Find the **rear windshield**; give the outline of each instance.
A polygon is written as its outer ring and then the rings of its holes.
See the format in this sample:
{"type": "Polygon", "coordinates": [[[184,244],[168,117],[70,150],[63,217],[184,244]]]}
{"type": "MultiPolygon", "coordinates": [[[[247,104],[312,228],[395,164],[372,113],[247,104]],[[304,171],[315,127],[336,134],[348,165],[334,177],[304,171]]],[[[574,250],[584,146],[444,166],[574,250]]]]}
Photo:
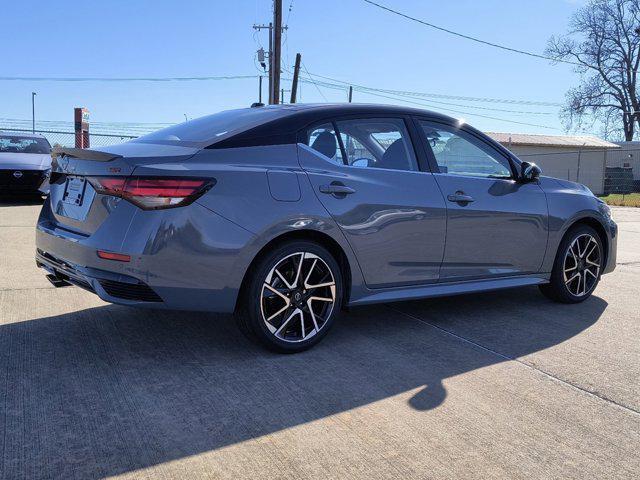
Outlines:
{"type": "Polygon", "coordinates": [[[8,135],[2,134],[0,137],[0,153],[22,153],[45,154],[50,153],[51,147],[48,141],[44,138],[24,137],[17,135],[8,135]]]}
{"type": "Polygon", "coordinates": [[[264,123],[282,117],[288,113],[282,109],[274,109],[267,107],[258,107],[224,111],[165,128],[138,138],[132,142],[154,143],[200,147],[209,145],[264,123]]]}

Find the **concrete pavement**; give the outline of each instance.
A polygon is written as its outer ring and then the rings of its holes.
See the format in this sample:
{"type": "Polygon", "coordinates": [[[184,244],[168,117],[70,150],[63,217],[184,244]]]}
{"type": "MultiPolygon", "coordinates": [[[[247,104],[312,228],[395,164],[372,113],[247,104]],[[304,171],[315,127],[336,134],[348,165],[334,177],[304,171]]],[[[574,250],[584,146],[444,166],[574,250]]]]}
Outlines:
{"type": "Polygon", "coordinates": [[[552,304],[532,288],[478,295],[359,308],[343,315],[327,339],[312,351],[290,357],[268,353],[242,338],[229,316],[132,309],[107,304],[78,288],[53,289],[36,268],[32,256],[37,205],[0,205],[0,478],[108,478],[395,478],[637,478],[640,474],[640,233],[640,209],[614,209],[620,228],[618,270],[603,279],[594,296],[578,306],[552,304]]]}

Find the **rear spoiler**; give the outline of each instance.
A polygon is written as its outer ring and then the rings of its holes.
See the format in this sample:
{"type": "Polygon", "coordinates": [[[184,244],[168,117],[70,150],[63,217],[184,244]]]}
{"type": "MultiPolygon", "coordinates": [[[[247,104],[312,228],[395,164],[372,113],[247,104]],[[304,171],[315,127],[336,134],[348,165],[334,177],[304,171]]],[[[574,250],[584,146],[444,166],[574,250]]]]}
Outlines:
{"type": "Polygon", "coordinates": [[[63,156],[80,159],[95,161],[106,162],[111,161],[117,158],[122,158],[122,155],[114,154],[92,150],[76,148],[58,147],[54,147],[51,152],[52,159],[55,160],[59,156],[63,156]]]}

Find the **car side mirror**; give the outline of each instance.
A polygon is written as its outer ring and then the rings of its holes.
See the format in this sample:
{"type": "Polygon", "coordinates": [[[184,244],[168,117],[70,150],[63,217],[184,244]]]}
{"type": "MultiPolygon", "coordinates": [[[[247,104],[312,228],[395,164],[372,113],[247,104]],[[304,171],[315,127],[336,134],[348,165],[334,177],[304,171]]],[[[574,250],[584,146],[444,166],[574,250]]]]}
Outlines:
{"type": "Polygon", "coordinates": [[[358,158],[351,163],[351,166],[360,167],[369,167],[370,165],[370,160],[367,158],[358,158]]]}
{"type": "Polygon", "coordinates": [[[522,162],[521,167],[521,180],[524,182],[531,182],[537,180],[542,173],[542,169],[534,163],[530,162],[522,162]]]}

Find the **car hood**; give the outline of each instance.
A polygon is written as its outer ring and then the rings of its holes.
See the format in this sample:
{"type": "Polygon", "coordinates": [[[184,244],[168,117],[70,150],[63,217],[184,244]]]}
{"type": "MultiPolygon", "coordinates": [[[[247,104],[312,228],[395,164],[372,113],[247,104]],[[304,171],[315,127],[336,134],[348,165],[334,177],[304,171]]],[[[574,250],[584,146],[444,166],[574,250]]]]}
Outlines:
{"type": "Polygon", "coordinates": [[[19,153],[5,152],[0,152],[0,169],[5,170],[45,170],[51,167],[51,158],[50,154],[19,153]]]}
{"type": "Polygon", "coordinates": [[[593,194],[589,188],[584,185],[579,183],[561,179],[551,177],[541,176],[539,180],[541,187],[546,191],[572,191],[578,193],[586,194],[592,196],[593,194]]]}

